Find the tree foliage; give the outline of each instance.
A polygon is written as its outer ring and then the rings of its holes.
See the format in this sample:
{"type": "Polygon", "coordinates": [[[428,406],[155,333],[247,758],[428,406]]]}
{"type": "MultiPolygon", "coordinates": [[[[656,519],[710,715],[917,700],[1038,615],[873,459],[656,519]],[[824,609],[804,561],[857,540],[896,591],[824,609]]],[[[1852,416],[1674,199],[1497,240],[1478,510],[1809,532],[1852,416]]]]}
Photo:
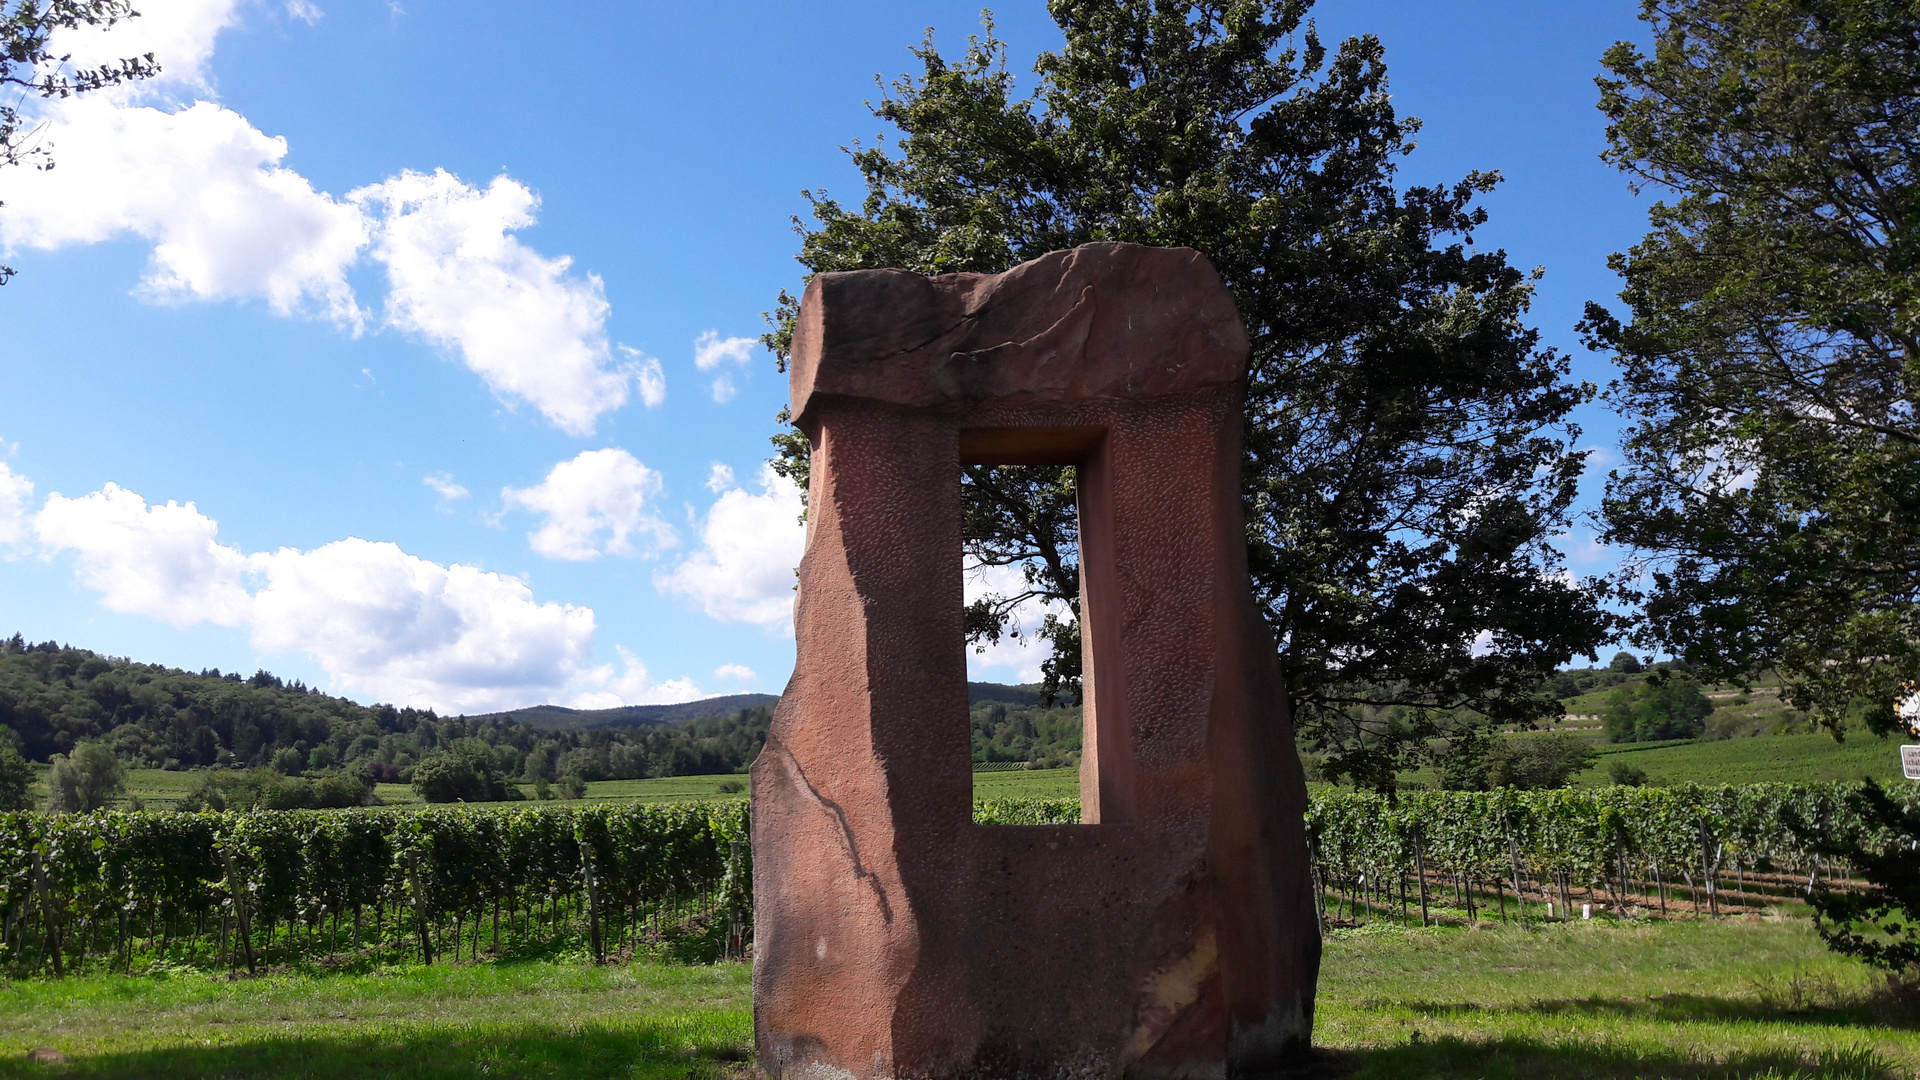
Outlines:
{"type": "Polygon", "coordinates": [[[124,793],[127,776],[126,768],[108,748],[94,741],[76,745],[70,755],[55,755],[47,780],[49,791],[49,810],[57,813],[90,811],[103,808],[124,793]]]}
{"type": "MultiPolygon", "coordinates": [[[[160,72],[151,53],[90,67],[72,66],[71,55],[54,52],[56,34],[88,28],[104,30],[139,15],[129,0],[0,0],[0,167],[28,163],[45,170],[54,167],[50,148],[36,137],[38,127],[31,115],[23,115],[22,108],[25,98],[60,99],[145,78],[160,72]]],[[[15,271],[0,265],[0,284],[4,284],[15,271]]]]}
{"type": "Polygon", "coordinates": [[[1848,794],[1850,812],[1876,830],[1880,843],[1865,842],[1856,832],[1835,833],[1822,828],[1802,828],[1802,837],[1824,855],[1845,860],[1870,886],[1864,889],[1833,889],[1829,883],[1819,883],[1809,895],[1819,933],[1832,949],[1890,971],[1920,973],[1920,806],[1909,800],[1904,806],[1870,779],[1859,790],[1848,794]]]}
{"type": "Polygon", "coordinates": [[[1603,722],[1608,741],[1616,743],[1641,742],[1697,738],[1705,731],[1707,717],[1714,711],[1714,705],[1698,682],[1687,675],[1668,675],[1621,686],[1610,695],[1603,722]]]}
{"type": "MultiPolygon", "coordinates": [[[[1566,381],[1567,365],[1521,324],[1532,286],[1500,253],[1471,249],[1472,231],[1487,219],[1474,203],[1499,177],[1475,172],[1457,183],[1399,188],[1395,171],[1420,125],[1395,113],[1378,40],[1355,37],[1330,50],[1305,20],[1306,0],[1053,0],[1065,46],[1039,57],[1032,94],[1020,98],[991,25],[952,60],[927,42],[915,51],[922,73],[896,80],[873,110],[900,138],[850,150],[867,190],[857,208],[815,191],[798,258],[809,273],[891,266],[924,273],[997,272],[1049,251],[1101,240],[1195,248],[1207,255],[1232,291],[1253,343],[1244,469],[1250,558],[1258,597],[1276,636],[1297,723],[1337,772],[1384,785],[1435,709],[1467,705],[1498,721],[1529,722],[1558,710],[1540,688],[1540,677],[1575,652],[1591,653],[1605,637],[1592,592],[1561,580],[1549,537],[1563,523],[1581,465],[1565,417],[1591,390],[1566,381]],[[1380,720],[1390,705],[1413,710],[1400,728],[1380,720]]],[[[1074,607],[1079,594],[1070,469],[968,467],[963,483],[967,555],[977,563],[1025,567],[1021,594],[986,598],[968,613],[975,642],[1005,631],[1013,602],[1030,597],[1074,607]]],[[[1078,680],[1077,624],[1057,616],[1039,630],[1054,645],[1047,689],[1072,692],[1078,680]]],[[[782,472],[805,482],[805,437],[780,435],[782,472]]],[[[797,303],[784,292],[769,343],[784,359],[797,303]]]]}
{"type": "Polygon", "coordinates": [[[30,789],[33,779],[32,768],[13,746],[0,742],[0,811],[31,809],[32,798],[30,789]]]}
{"type": "Polygon", "coordinates": [[[1642,16],[1654,33],[1650,55],[1622,42],[1606,53],[1600,105],[1609,118],[1607,158],[1636,179],[1676,197],[1650,209],[1651,232],[1611,264],[1623,276],[1627,321],[1591,304],[1584,325],[1593,346],[1613,353],[1623,372],[1608,397],[1627,418],[1624,467],[1611,476],[1604,506],[1605,541],[1634,548],[1650,576],[1640,637],[1678,653],[1708,681],[1743,680],[1777,667],[1792,703],[1835,732],[1864,703],[1870,727],[1886,732],[1902,683],[1920,678],[1920,320],[1920,187],[1920,13],[1906,0],[1644,0],[1642,16]]]}

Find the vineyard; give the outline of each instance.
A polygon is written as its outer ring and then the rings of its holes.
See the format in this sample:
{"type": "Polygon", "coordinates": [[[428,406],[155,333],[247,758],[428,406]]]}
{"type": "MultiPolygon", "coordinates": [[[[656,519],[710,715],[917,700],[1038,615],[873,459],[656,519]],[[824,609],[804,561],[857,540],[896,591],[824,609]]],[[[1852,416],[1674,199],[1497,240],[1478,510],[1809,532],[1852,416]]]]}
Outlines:
{"type": "MultiPolygon", "coordinates": [[[[744,803],[671,806],[525,806],[206,813],[104,811],[83,815],[0,814],[0,969],[21,974],[148,968],[159,963],[252,970],[303,960],[342,965],[360,959],[433,963],[492,955],[576,955],[596,961],[638,955],[705,962],[744,956],[750,924],[751,868],[744,803]]],[[[1793,899],[1817,879],[1845,880],[1848,868],[1823,863],[1799,837],[1859,832],[1842,785],[1754,785],[1746,787],[1408,793],[1395,800],[1346,792],[1314,799],[1307,828],[1328,926],[1374,919],[1482,918],[1492,909],[1507,917],[1565,916],[1576,904],[1625,916],[1720,915],[1793,899]]],[[[1078,820],[1077,799],[992,799],[976,804],[975,820],[992,825],[1045,825],[1078,820]]],[[[1915,846],[1915,838],[1877,836],[1870,843],[1915,846]]]]}

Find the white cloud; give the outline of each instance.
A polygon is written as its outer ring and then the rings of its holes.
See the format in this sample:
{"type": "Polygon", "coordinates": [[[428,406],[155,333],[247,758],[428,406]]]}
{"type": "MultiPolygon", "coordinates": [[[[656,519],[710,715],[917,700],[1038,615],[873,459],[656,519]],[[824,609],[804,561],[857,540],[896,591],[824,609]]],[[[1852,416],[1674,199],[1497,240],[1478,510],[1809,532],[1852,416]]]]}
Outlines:
{"type": "MultiPolygon", "coordinates": [[[[1048,603],[1030,597],[1015,608],[1008,629],[1019,632],[1017,637],[1005,633],[997,643],[967,646],[968,677],[981,681],[1031,683],[1041,680],[1041,663],[1052,656],[1051,644],[1036,635],[1048,612],[1069,618],[1072,610],[1063,603],[1048,603]]],[[[1017,566],[985,566],[970,563],[964,570],[963,602],[969,604],[987,595],[1012,596],[1027,591],[1022,569],[1017,566]]]]}
{"type": "Polygon", "coordinates": [[[716,462],[711,464],[709,477],[705,485],[709,490],[719,494],[737,486],[734,470],[728,465],[716,462]]]}
{"type": "Polygon", "coordinates": [[[0,174],[0,247],[50,250],[132,234],[154,244],[141,292],[156,301],[264,299],[277,315],[314,314],[357,330],[365,319],[345,276],[369,241],[368,223],[358,209],[315,190],[303,176],[280,165],[287,152],[286,140],[265,135],[236,113],[205,101],[175,112],[116,105],[110,98],[96,97],[62,102],[51,111],[47,137],[58,165],[53,170],[13,169],[0,174]]]}
{"type": "Polygon", "coordinates": [[[791,629],[794,572],[805,547],[805,529],[799,520],[802,509],[800,494],[792,483],[763,466],[759,494],[736,488],[722,492],[710,510],[702,534],[702,546],[673,570],[655,575],[656,589],[697,603],[707,615],[718,620],[752,623],[771,629],[791,629]]]}
{"type": "Polygon", "coordinates": [[[471,494],[468,489],[454,480],[450,473],[440,472],[423,477],[422,484],[437,492],[444,501],[451,501],[466,498],[471,494]]]}
{"type": "Polygon", "coordinates": [[[344,689],[401,704],[455,711],[502,709],[547,701],[587,673],[596,618],[590,608],[536,601],[529,586],[517,579],[458,564],[444,566],[408,554],[396,545],[349,538],[307,552],[291,548],[249,555],[217,541],[218,524],[191,504],[149,505],[135,493],[110,484],[77,500],[52,494],[34,520],[35,531],[48,553],[73,552],[79,577],[112,610],[151,616],[182,626],[203,621],[250,628],[255,645],[265,650],[307,652],[344,689]]]}
{"type": "Polygon", "coordinates": [[[649,409],[659,407],[666,399],[666,383],[661,363],[657,358],[650,357],[626,345],[617,345],[620,352],[629,357],[628,369],[632,371],[643,404],[649,409]]]}
{"type": "Polygon", "coordinates": [[[738,664],[725,664],[715,669],[714,674],[720,679],[753,683],[758,681],[758,675],[749,667],[738,664]]]}
{"type": "Polygon", "coordinates": [[[702,371],[710,371],[725,363],[745,364],[759,344],[756,339],[744,337],[733,337],[721,339],[717,331],[707,330],[697,337],[695,343],[695,366],[702,371]]]}
{"type": "MultiPolygon", "coordinates": [[[[132,234],[153,244],[139,292],[159,302],[264,299],[277,315],[318,315],[358,333],[368,320],[347,281],[347,273],[369,255],[387,270],[386,324],[451,350],[504,401],[529,403],[563,430],[582,436],[635,393],[651,408],[665,401],[665,380],[660,361],[634,353],[618,362],[604,330],[609,309],[599,277],[572,273],[569,257],[545,258],[510,235],[533,224],[538,200],[525,185],[504,176],[479,189],[440,169],[431,175],[407,172],[335,199],[283,164],[289,148],[232,111],[193,96],[213,96],[208,66],[219,32],[236,22],[239,0],[174,0],[142,6],[143,15],[108,30],[63,34],[56,44],[85,66],[152,51],[163,69],[159,77],[73,99],[36,104],[41,140],[59,166],[49,172],[21,168],[0,173],[0,252],[93,244],[132,234]]],[[[311,23],[321,15],[312,0],[284,0],[288,16],[311,23]]]]}
{"type": "Polygon", "coordinates": [[[666,704],[697,700],[706,695],[687,677],[659,682],[652,680],[645,665],[624,647],[617,647],[624,670],[616,674],[613,664],[601,665],[586,673],[579,681],[580,685],[596,688],[582,691],[570,701],[570,707],[578,709],[602,709],[645,704],[666,704]]]}
{"type": "MultiPolygon", "coordinates": [[[[711,371],[725,364],[746,365],[760,344],[756,339],[744,337],[721,338],[716,330],[706,330],[695,341],[695,366],[702,371],[711,371]]],[[[730,374],[723,371],[711,381],[711,394],[714,402],[725,403],[737,394],[737,388],[730,374]]]]}
{"type": "Polygon", "coordinates": [[[509,234],[533,224],[538,199],[525,185],[501,175],[481,190],[441,169],[430,175],[408,171],[390,180],[351,191],[347,198],[380,221],[372,255],[387,266],[390,289],[385,312],[387,324],[458,351],[464,361],[500,398],[525,400],[563,430],[576,435],[591,434],[600,415],[624,405],[644,365],[614,365],[604,327],[609,310],[600,277],[571,275],[570,257],[545,258],[509,234]]]}
{"type": "Polygon", "coordinates": [[[28,538],[29,529],[28,510],[34,488],[33,482],[14,472],[4,463],[0,461],[0,549],[21,544],[28,538]]]}
{"type": "Polygon", "coordinates": [[[527,536],[532,550],[548,558],[578,561],[591,560],[602,554],[649,557],[678,543],[674,530],[647,505],[663,490],[660,475],[622,449],[610,448],[584,452],[553,467],[542,483],[526,489],[504,488],[502,494],[507,504],[546,516],[543,526],[527,536]]]}
{"type": "Polygon", "coordinates": [[[549,700],[589,660],[595,620],[590,608],[536,601],[529,586],[518,579],[458,564],[444,566],[407,554],[396,545],[348,538],[305,552],[289,548],[251,559],[267,583],[255,595],[250,621],[256,644],[265,649],[306,651],[345,686],[402,704],[424,704],[447,710],[476,711],[549,700]]]}
{"type": "Polygon", "coordinates": [[[74,500],[52,493],[34,520],[35,533],[45,549],[76,552],[78,576],[86,586],[102,594],[103,602],[110,610],[158,618],[179,627],[205,621],[232,627],[248,620],[251,599],[244,585],[248,559],[236,549],[217,543],[217,524],[197,510],[193,503],[149,506],[140,495],[108,482],[101,490],[74,500]]]}

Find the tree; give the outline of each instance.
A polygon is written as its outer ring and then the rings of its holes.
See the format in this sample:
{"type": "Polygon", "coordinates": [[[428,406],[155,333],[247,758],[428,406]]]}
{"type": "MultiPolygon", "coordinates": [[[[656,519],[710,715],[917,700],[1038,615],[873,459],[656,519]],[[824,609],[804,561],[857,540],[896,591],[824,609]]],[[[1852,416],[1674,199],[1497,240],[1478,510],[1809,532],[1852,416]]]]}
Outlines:
{"type": "MultiPolygon", "coordinates": [[[[89,68],[71,66],[71,54],[56,54],[52,47],[55,33],[87,27],[105,29],[138,15],[129,0],[0,0],[0,167],[28,163],[45,170],[54,167],[49,147],[35,139],[40,127],[30,115],[22,116],[20,101],[25,95],[57,100],[153,76],[160,70],[151,53],[89,68]]],[[[0,265],[0,284],[4,284],[15,271],[0,265]]]]}
{"type": "Polygon", "coordinates": [[[1705,729],[1706,719],[1714,711],[1714,705],[1698,682],[1687,676],[1666,675],[1641,683],[1621,686],[1610,695],[1603,723],[1609,741],[1617,743],[1697,738],[1705,729]]]}
{"type": "MultiPolygon", "coordinates": [[[[798,258],[809,273],[883,267],[925,272],[997,272],[1049,251],[1100,240],[1191,246],[1207,255],[1233,293],[1253,343],[1245,445],[1250,561],[1258,598],[1276,636],[1296,723],[1307,742],[1327,753],[1327,773],[1382,788],[1434,728],[1429,712],[1466,706],[1496,722],[1528,723],[1559,711],[1540,678],[1575,652],[1592,654],[1607,637],[1593,591],[1562,580],[1550,536],[1563,525],[1581,464],[1566,417],[1592,390],[1566,381],[1567,364],[1521,325],[1532,284],[1498,252],[1470,251],[1473,230],[1487,219],[1473,203],[1499,176],[1477,172],[1452,185],[1397,187],[1394,169],[1420,126],[1393,111],[1380,43],[1360,36],[1329,52],[1305,18],[1309,0],[1053,0],[1064,48],[1040,56],[1032,96],[1019,100],[991,24],[952,62],[927,42],[915,51],[923,73],[898,79],[873,112],[900,132],[897,143],[850,149],[867,191],[857,209],[814,191],[798,258]],[[1412,711],[1411,723],[1390,723],[1396,705],[1412,711]]],[[[1007,616],[1025,598],[1075,608],[1079,593],[1071,469],[967,467],[963,487],[966,555],[980,564],[1023,566],[1023,588],[973,604],[967,626],[976,644],[1016,630],[1007,616]]],[[[1037,632],[1054,646],[1045,674],[1048,696],[1078,692],[1079,636],[1072,615],[1048,618],[1037,632]]],[[[805,486],[808,447],[802,434],[779,435],[776,468],[805,486]]],[[[798,302],[784,291],[767,342],[785,362],[798,302]]]]}
{"type": "Polygon", "coordinates": [[[0,811],[31,809],[32,801],[30,790],[33,779],[32,768],[12,745],[0,742],[0,811]]]}
{"type": "Polygon", "coordinates": [[[500,774],[496,758],[491,747],[478,739],[460,739],[449,748],[428,754],[412,771],[412,785],[425,801],[432,803],[463,802],[495,802],[524,798],[523,794],[500,774]]]}
{"type": "Polygon", "coordinates": [[[103,808],[113,799],[124,793],[127,776],[126,768],[105,745],[93,741],[76,744],[71,755],[55,755],[48,778],[50,812],[85,812],[103,808]]]}
{"type": "Polygon", "coordinates": [[[1498,740],[1491,755],[1488,777],[1490,786],[1528,790],[1566,787],[1574,775],[1592,766],[1598,759],[1598,753],[1587,740],[1566,732],[1524,738],[1504,737],[1498,740]]]}
{"type": "Polygon", "coordinates": [[[1838,735],[1848,716],[1864,708],[1871,729],[1889,731],[1902,684],[1920,678],[1920,275],[1914,273],[1920,244],[1920,13],[1900,0],[1644,0],[1642,15],[1655,37],[1650,56],[1623,42],[1606,52],[1600,106],[1610,120],[1606,158],[1635,179],[1678,196],[1651,208],[1648,236],[1611,264],[1623,276],[1628,322],[1592,303],[1582,324],[1592,347],[1612,353],[1622,370],[1607,398],[1627,419],[1624,466],[1609,478],[1602,539],[1636,551],[1634,569],[1651,572],[1638,640],[1672,650],[1708,681],[1746,681],[1773,668],[1783,676],[1786,698],[1838,735]]]}

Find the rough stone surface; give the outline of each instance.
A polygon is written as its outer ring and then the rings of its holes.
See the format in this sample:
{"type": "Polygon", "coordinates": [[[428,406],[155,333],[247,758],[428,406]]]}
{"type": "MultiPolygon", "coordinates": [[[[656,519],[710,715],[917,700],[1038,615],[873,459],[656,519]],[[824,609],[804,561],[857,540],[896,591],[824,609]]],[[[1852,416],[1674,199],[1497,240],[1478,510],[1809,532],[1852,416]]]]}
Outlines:
{"type": "Polygon", "coordinates": [[[1243,1077],[1279,1069],[1307,1049],[1320,949],[1302,821],[1307,796],[1269,638],[1249,592],[1239,485],[1241,406],[1248,344],[1229,295],[1204,257],[1190,250],[1099,244],[1051,254],[1000,275],[820,274],[804,296],[792,364],[793,413],[813,443],[808,542],[796,602],[797,664],[752,777],[755,870],[755,1027],[761,1069],[794,1077],[1243,1077]],[[1083,824],[1059,826],[973,825],[961,569],[961,462],[1078,464],[1087,732],[1082,766],[1083,824]]]}

